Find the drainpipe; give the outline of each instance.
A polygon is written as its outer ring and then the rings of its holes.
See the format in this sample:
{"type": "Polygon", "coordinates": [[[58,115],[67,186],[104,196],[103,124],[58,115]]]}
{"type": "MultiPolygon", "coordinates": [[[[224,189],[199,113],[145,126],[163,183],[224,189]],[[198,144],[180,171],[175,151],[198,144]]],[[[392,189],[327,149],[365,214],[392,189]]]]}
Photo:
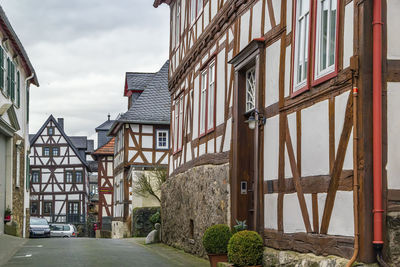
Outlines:
{"type": "Polygon", "coordinates": [[[374,220],[373,246],[377,254],[377,259],[380,265],[386,266],[382,258],[383,238],[382,230],[383,224],[382,188],[382,30],[383,26],[382,17],[382,4],[381,0],[373,0],[373,79],[373,202],[373,222],[374,220]]]}

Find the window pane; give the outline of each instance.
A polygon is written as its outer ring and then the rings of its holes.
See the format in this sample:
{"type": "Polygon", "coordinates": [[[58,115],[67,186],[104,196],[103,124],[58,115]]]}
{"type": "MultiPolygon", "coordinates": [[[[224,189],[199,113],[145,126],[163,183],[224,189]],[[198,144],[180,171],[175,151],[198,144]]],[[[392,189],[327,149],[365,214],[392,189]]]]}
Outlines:
{"type": "Polygon", "coordinates": [[[196,4],[197,0],[191,0],[191,21],[195,21],[194,20],[196,17],[196,4]]]}
{"type": "Polygon", "coordinates": [[[308,48],[309,26],[309,0],[298,0],[297,3],[296,35],[295,52],[295,75],[294,73],[295,81],[295,86],[300,85],[301,87],[307,78],[308,62],[308,48]]]}
{"type": "Polygon", "coordinates": [[[205,116],[206,102],[206,98],[207,80],[207,72],[205,72],[202,74],[201,85],[201,97],[200,102],[201,100],[200,107],[200,133],[204,133],[205,129],[205,116]]]}
{"type": "Polygon", "coordinates": [[[246,112],[250,111],[255,108],[255,88],[256,84],[255,75],[255,68],[254,68],[246,72],[246,112]]]}
{"type": "Polygon", "coordinates": [[[208,99],[208,115],[207,119],[208,123],[207,127],[208,129],[212,129],[214,126],[214,104],[215,82],[214,75],[215,70],[215,66],[214,64],[210,66],[209,73],[209,80],[208,99]]]}
{"type": "Polygon", "coordinates": [[[329,59],[328,57],[329,62],[329,66],[330,66],[334,65],[335,61],[335,57],[336,35],[336,12],[337,4],[336,0],[331,0],[330,16],[329,21],[329,30],[330,34],[329,43],[329,59]]]}

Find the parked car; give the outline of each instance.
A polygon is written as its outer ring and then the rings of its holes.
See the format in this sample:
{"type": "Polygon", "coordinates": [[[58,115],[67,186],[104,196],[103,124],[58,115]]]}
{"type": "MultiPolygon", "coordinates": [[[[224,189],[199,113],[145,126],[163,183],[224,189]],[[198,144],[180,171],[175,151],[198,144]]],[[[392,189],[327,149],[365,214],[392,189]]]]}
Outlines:
{"type": "Polygon", "coordinates": [[[47,220],[43,218],[32,217],[30,218],[30,222],[29,231],[30,237],[50,237],[50,228],[47,220]]]}
{"type": "Polygon", "coordinates": [[[74,225],[70,224],[53,224],[49,226],[51,231],[50,233],[51,237],[77,237],[78,233],[77,229],[74,225]]]}

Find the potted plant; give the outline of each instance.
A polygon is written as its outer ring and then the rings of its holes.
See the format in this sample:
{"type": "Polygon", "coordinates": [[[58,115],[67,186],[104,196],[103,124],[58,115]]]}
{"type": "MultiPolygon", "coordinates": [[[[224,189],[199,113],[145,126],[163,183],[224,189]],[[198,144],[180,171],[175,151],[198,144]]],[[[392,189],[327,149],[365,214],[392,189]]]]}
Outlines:
{"type": "Polygon", "coordinates": [[[227,246],[232,234],[228,225],[218,224],[219,225],[214,225],[208,228],[205,232],[203,238],[203,245],[208,255],[210,262],[211,267],[216,267],[218,262],[228,262],[227,251],[227,246]]]}
{"type": "Polygon", "coordinates": [[[4,220],[5,222],[9,222],[11,221],[11,217],[12,213],[10,208],[8,207],[7,207],[4,214],[4,220]]]}
{"type": "Polygon", "coordinates": [[[241,267],[246,266],[262,266],[263,248],[263,242],[261,236],[257,232],[253,231],[244,230],[238,232],[233,235],[228,244],[228,256],[229,262],[241,267]]]}

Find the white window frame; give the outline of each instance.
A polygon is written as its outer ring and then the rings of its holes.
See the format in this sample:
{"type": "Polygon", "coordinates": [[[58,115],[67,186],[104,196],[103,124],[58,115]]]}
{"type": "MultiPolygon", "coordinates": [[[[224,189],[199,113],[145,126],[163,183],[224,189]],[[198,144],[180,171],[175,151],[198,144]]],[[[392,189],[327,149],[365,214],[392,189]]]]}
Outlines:
{"type": "Polygon", "coordinates": [[[202,135],[206,133],[206,116],[207,100],[207,96],[208,72],[208,68],[201,73],[201,77],[200,96],[200,104],[199,111],[200,109],[199,120],[199,131],[200,135],[202,135]]]}
{"type": "MultiPolygon", "coordinates": [[[[311,19],[310,0],[297,0],[296,3],[296,8],[295,12],[296,16],[295,35],[295,42],[294,63],[293,86],[293,93],[301,89],[307,85],[308,71],[310,62],[309,47],[309,43],[310,27],[311,19]],[[305,62],[306,60],[307,64],[303,64],[303,68],[301,69],[305,71],[305,77],[300,81],[298,81],[298,77],[300,68],[300,62],[305,62]],[[300,6],[304,1],[308,4],[308,11],[300,14],[301,8],[300,6]],[[302,25],[299,24],[303,21],[302,25]]],[[[303,71],[300,76],[303,76],[303,71]]]]}
{"type": "Polygon", "coordinates": [[[174,120],[174,150],[175,152],[178,151],[178,142],[179,134],[178,136],[179,122],[179,106],[178,104],[179,100],[178,100],[176,101],[175,102],[174,120]]]}
{"type": "Polygon", "coordinates": [[[245,111],[246,113],[251,111],[255,109],[256,101],[256,88],[257,80],[256,73],[256,69],[257,68],[253,67],[248,70],[247,70],[245,76],[246,74],[246,102],[245,111]],[[251,87],[248,78],[249,73],[254,73],[253,80],[253,87],[251,87]],[[251,104],[251,106],[248,105],[251,104]]]}
{"type": "Polygon", "coordinates": [[[207,131],[214,129],[215,125],[215,63],[214,61],[209,65],[208,78],[207,99],[207,131]]]}
{"type": "Polygon", "coordinates": [[[184,126],[183,128],[184,116],[184,94],[182,94],[179,99],[179,120],[178,143],[178,149],[181,150],[183,145],[183,134],[184,126]]]}
{"type": "Polygon", "coordinates": [[[337,34],[338,26],[337,28],[338,10],[338,0],[317,0],[317,15],[316,26],[317,24],[316,33],[316,37],[315,42],[316,40],[315,53],[315,80],[320,78],[335,71],[336,63],[337,65],[336,58],[337,38],[337,34]],[[323,69],[320,68],[321,52],[321,36],[323,28],[322,27],[322,3],[324,2],[328,3],[328,7],[327,30],[326,53],[326,61],[327,67],[323,69]],[[333,40],[331,40],[332,35],[331,34],[330,24],[331,20],[331,14],[332,2],[334,3],[334,7],[336,12],[334,23],[335,31],[333,36],[333,40]],[[333,61],[332,65],[328,66],[329,62],[329,57],[331,52],[329,43],[333,41],[334,42],[333,51],[333,61]]]}
{"type": "MultiPolygon", "coordinates": [[[[156,144],[156,148],[159,149],[168,149],[169,147],[168,141],[169,139],[169,131],[167,130],[156,130],[156,137],[157,135],[156,144]],[[165,134],[166,141],[165,142],[165,146],[161,146],[159,145],[160,143],[159,144],[160,138],[160,134],[165,134]]],[[[163,138],[162,136],[161,138],[163,138]]]]}

